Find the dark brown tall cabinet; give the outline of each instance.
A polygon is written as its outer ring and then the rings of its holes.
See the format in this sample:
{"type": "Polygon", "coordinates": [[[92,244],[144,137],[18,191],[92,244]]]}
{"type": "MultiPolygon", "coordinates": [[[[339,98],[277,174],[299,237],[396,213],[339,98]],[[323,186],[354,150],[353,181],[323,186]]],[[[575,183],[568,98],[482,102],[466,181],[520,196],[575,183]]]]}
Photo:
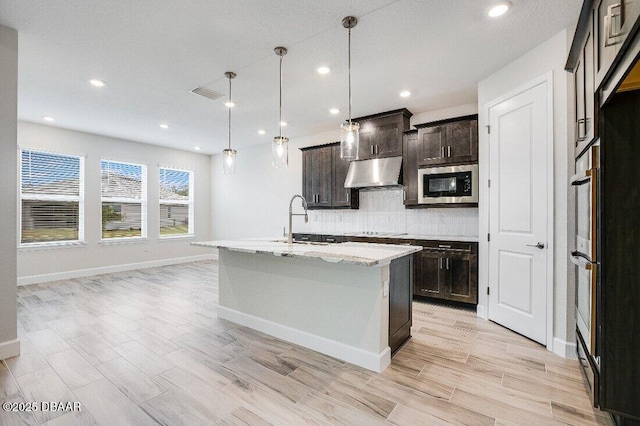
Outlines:
{"type": "Polygon", "coordinates": [[[584,317],[585,301],[591,301],[587,316],[593,326],[589,329],[579,315],[576,340],[578,356],[594,406],[612,414],[618,426],[640,425],[640,274],[637,263],[640,258],[640,223],[636,219],[640,210],[640,194],[635,184],[640,181],[640,112],[640,0],[588,0],[584,3],[567,63],[567,70],[574,73],[575,93],[576,176],[571,180],[576,189],[577,210],[576,249],[570,256],[576,265],[576,305],[584,308],[579,314],[584,317]],[[581,223],[591,223],[594,230],[590,235],[590,253],[584,254],[585,229],[580,227],[581,223]],[[586,174],[579,165],[590,164],[586,174]],[[599,162],[590,159],[599,156],[599,162]],[[585,199],[581,195],[592,195],[585,199]]]}
{"type": "Polygon", "coordinates": [[[302,153],[303,194],[310,209],[333,209],[346,208],[357,209],[359,205],[358,191],[354,189],[345,189],[344,184],[349,166],[349,162],[341,159],[340,154],[339,143],[303,148],[302,153]]]}

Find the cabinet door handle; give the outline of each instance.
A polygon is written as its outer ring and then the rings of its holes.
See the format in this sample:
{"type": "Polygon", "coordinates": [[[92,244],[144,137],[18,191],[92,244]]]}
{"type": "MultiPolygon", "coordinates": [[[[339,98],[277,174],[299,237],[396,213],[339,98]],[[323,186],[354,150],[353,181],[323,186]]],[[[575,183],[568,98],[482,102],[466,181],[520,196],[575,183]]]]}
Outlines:
{"type": "Polygon", "coordinates": [[[376,144],[375,147],[375,154],[378,155],[379,153],[379,145],[376,144]]]}
{"type": "Polygon", "coordinates": [[[374,145],[371,145],[370,148],[370,154],[373,155],[374,155],[374,145]]]}
{"type": "Polygon", "coordinates": [[[406,201],[407,197],[407,192],[404,188],[403,190],[403,201],[406,201]]]}
{"type": "Polygon", "coordinates": [[[445,156],[445,148],[443,145],[441,148],[441,154],[440,158],[444,158],[445,156]]]}
{"type": "Polygon", "coordinates": [[[439,261],[439,269],[443,269],[443,264],[441,256],[439,259],[438,257],[439,261]]]}
{"type": "Polygon", "coordinates": [[[448,258],[446,258],[446,270],[449,270],[450,268],[450,259],[448,258]]]}
{"type": "Polygon", "coordinates": [[[451,155],[451,146],[448,146],[447,149],[447,157],[449,157],[450,159],[451,155]]]}
{"type": "Polygon", "coordinates": [[[346,190],[346,198],[348,203],[350,200],[350,190],[346,190]]]}

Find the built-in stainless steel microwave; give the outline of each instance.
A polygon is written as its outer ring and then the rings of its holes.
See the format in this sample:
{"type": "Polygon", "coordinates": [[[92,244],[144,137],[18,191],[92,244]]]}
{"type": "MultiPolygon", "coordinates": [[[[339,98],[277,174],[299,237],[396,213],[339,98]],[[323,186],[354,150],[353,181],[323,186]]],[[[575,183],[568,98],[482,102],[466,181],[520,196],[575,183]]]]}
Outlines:
{"type": "Polygon", "coordinates": [[[434,167],[419,169],[418,184],[418,200],[420,204],[461,204],[478,203],[478,164],[472,164],[470,165],[465,165],[441,167],[434,168],[434,167]]]}

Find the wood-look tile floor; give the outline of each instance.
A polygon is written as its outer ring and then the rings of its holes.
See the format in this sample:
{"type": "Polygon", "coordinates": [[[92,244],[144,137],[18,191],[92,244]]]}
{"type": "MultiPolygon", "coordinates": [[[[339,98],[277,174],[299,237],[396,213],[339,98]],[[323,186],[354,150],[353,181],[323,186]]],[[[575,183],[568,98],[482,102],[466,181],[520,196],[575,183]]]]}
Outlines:
{"type": "Polygon", "coordinates": [[[380,375],[217,318],[217,264],[212,261],[195,263],[18,287],[18,316],[22,355],[0,363],[0,401],[80,401],[82,412],[0,412],[0,424],[99,425],[244,425],[346,424],[353,425],[393,424],[412,425],[486,425],[609,424],[606,418],[592,410],[577,364],[547,352],[543,347],[497,325],[477,318],[472,312],[415,302],[413,336],[380,375]]]}

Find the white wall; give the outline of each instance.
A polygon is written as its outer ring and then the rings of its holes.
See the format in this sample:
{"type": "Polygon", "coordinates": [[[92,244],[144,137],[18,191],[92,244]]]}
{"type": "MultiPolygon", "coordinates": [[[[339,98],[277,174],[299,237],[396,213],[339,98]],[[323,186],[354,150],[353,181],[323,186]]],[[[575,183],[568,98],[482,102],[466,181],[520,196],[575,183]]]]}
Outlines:
{"type": "MultiPolygon", "coordinates": [[[[484,127],[488,124],[486,105],[493,100],[553,70],[554,144],[554,224],[554,299],[554,352],[573,357],[575,336],[574,299],[574,271],[569,262],[568,255],[573,239],[574,220],[573,213],[573,197],[570,197],[569,177],[573,168],[573,147],[570,142],[572,129],[568,124],[568,119],[571,112],[568,100],[571,92],[571,75],[563,70],[570,45],[570,36],[574,31],[564,30],[518,59],[479,83],[478,88],[480,181],[485,182],[487,178],[488,150],[488,136],[484,127]]],[[[486,235],[488,230],[488,196],[486,185],[481,185],[479,218],[480,222],[480,235],[486,235]]],[[[487,285],[487,246],[486,240],[481,241],[479,262],[480,268],[479,288],[484,289],[487,285]]],[[[483,314],[487,301],[486,292],[480,290],[479,305],[479,314],[483,314]]]]}
{"type": "MultiPolygon", "coordinates": [[[[191,241],[210,239],[210,197],[211,191],[210,156],[156,146],[24,122],[18,122],[18,143],[20,148],[39,149],[62,153],[85,156],[85,246],[40,249],[26,248],[18,250],[18,271],[19,283],[24,284],[102,272],[167,263],[174,259],[184,259],[211,253],[205,249],[190,246],[191,241]],[[147,165],[148,185],[148,239],[143,242],[115,244],[101,244],[101,180],[100,159],[107,159],[147,165]],[[194,171],[194,181],[195,237],[159,240],[159,208],[157,203],[159,190],[158,166],[165,166],[194,171]]],[[[15,168],[16,157],[14,153],[12,160],[15,168]]]]}
{"type": "Polygon", "coordinates": [[[20,354],[17,338],[16,284],[16,253],[15,246],[17,238],[15,225],[16,221],[16,213],[17,155],[16,144],[17,124],[18,33],[10,28],[0,26],[0,167],[3,185],[0,185],[0,255],[0,360],[20,354]]]}
{"type": "MultiPolygon", "coordinates": [[[[292,138],[289,143],[289,168],[277,169],[271,166],[271,148],[266,137],[264,144],[237,151],[237,175],[223,176],[221,155],[212,156],[212,234],[215,239],[265,237],[281,236],[288,225],[288,208],[291,197],[302,192],[302,158],[301,147],[320,145],[339,140],[339,130],[297,138],[292,138]]],[[[294,217],[293,232],[316,232],[320,233],[369,231],[449,235],[477,236],[478,211],[472,208],[458,209],[404,209],[401,192],[397,189],[384,189],[380,191],[361,190],[361,209],[351,211],[341,210],[313,211],[310,215],[310,222],[306,225],[301,217],[294,217]]],[[[477,111],[477,105],[465,105],[455,108],[416,114],[420,120],[410,120],[415,124],[472,114],[477,111]]],[[[299,200],[294,203],[297,210],[301,209],[299,200]]]]}

